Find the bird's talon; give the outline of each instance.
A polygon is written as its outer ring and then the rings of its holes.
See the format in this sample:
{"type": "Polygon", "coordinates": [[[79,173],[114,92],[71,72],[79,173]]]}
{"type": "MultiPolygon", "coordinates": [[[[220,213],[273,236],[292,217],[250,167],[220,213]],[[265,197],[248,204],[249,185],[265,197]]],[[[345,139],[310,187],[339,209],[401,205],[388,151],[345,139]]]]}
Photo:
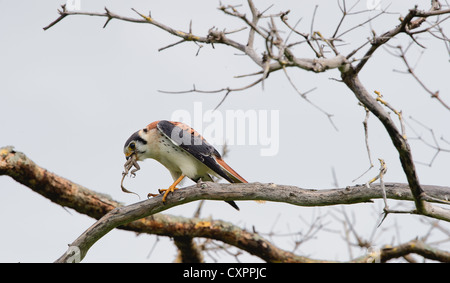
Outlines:
{"type": "Polygon", "coordinates": [[[173,192],[179,188],[174,187],[170,187],[167,189],[159,189],[160,194],[164,193],[162,201],[164,202],[162,203],[165,203],[167,196],[170,192],[173,192]]]}
{"type": "Polygon", "coordinates": [[[149,198],[158,196],[158,194],[156,194],[148,193],[147,197],[149,200],[149,198]]]}

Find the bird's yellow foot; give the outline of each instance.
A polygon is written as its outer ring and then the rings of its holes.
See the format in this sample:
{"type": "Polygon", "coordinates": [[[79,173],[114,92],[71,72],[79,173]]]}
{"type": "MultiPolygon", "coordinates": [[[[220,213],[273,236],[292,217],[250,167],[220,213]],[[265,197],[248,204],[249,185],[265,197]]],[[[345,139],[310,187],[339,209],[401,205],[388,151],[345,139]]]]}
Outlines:
{"type": "Polygon", "coordinates": [[[166,199],[167,195],[171,192],[173,192],[179,188],[176,188],[176,186],[182,181],[185,176],[186,175],[180,175],[176,181],[167,189],[160,189],[158,190],[161,195],[164,191],[164,194],[162,199],[163,203],[167,200],[166,199]]]}
{"type": "Polygon", "coordinates": [[[171,186],[167,189],[159,189],[160,194],[162,194],[164,191],[163,199],[162,197],[163,204],[166,200],[167,196],[170,192],[173,192],[178,189],[174,186],[171,186]]]}

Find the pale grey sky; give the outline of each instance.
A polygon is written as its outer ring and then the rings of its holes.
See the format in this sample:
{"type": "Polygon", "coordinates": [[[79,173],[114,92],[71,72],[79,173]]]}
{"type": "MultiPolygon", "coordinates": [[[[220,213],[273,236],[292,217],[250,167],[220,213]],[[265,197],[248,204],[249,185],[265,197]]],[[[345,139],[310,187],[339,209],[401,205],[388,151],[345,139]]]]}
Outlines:
{"type": "MultiPolygon", "coordinates": [[[[44,168],[98,192],[109,194],[116,200],[129,204],[137,201],[137,197],[120,191],[120,180],[124,162],[123,144],[133,132],[156,120],[170,119],[176,110],[194,114],[194,108],[201,103],[203,113],[215,108],[224,94],[162,94],[158,90],[181,91],[196,87],[208,90],[247,85],[254,78],[238,79],[232,77],[259,71],[257,66],[246,57],[236,55],[237,51],[225,46],[204,46],[196,57],[198,47],[193,43],[184,43],[160,52],[157,50],[179,40],[150,25],[127,23],[113,20],[103,29],[104,19],[84,16],[68,17],[47,31],[41,29],[59,16],[56,11],[65,1],[0,0],[0,146],[12,145],[44,168]]],[[[232,145],[226,161],[248,181],[269,182],[316,189],[333,187],[332,166],[341,187],[347,186],[369,166],[365,148],[362,124],[365,113],[353,95],[343,84],[329,78],[339,79],[339,71],[333,70],[320,75],[298,70],[289,70],[289,74],[301,92],[317,87],[308,97],[321,108],[334,115],[333,120],[340,131],[335,131],[325,115],[306,102],[296,93],[282,72],[274,73],[266,80],[264,90],[258,86],[243,92],[232,93],[218,110],[224,117],[228,111],[278,111],[279,150],[275,156],[261,156],[262,145],[232,145]]],[[[6,176],[1,176],[0,218],[3,227],[0,239],[0,262],[50,262],[58,258],[72,241],[93,223],[93,219],[56,205],[6,176]]],[[[450,140],[449,113],[435,101],[409,76],[391,71],[404,68],[401,61],[380,49],[361,73],[361,80],[369,91],[379,90],[394,107],[432,127],[438,139],[442,136],[450,140]]],[[[131,8],[146,13],[150,10],[155,19],[175,28],[187,31],[192,18],[193,33],[204,35],[213,26],[230,30],[244,26],[241,22],[218,11],[219,1],[90,1],[80,0],[81,10],[101,12],[105,6],[115,13],[137,17],[131,8]]],[[[341,208],[306,208],[274,203],[239,202],[240,212],[235,211],[222,202],[207,201],[200,216],[232,222],[249,230],[253,227],[262,234],[272,231],[279,233],[306,231],[309,227],[301,219],[309,220],[321,214],[332,229],[343,229],[330,215],[341,208]]],[[[93,246],[85,258],[86,262],[113,261],[172,262],[177,251],[170,239],[115,230],[93,246]],[[156,241],[154,251],[148,255],[156,241]]],[[[341,16],[336,1],[276,1],[271,11],[276,12],[290,9],[289,20],[294,23],[302,17],[298,29],[309,32],[314,5],[319,4],[313,28],[328,36],[333,32],[341,16]]],[[[423,43],[428,47],[418,63],[418,74],[431,89],[440,91],[443,98],[450,102],[448,54],[444,44],[424,35],[423,43]]],[[[355,183],[363,183],[376,175],[379,165],[376,158],[383,158],[389,166],[385,181],[406,182],[395,150],[380,123],[372,115],[369,121],[370,144],[375,168],[355,183]]],[[[414,2],[425,8],[430,1],[395,1],[388,9],[394,14],[386,14],[373,21],[371,25],[355,29],[345,38],[350,44],[340,48],[345,54],[362,44],[370,35],[370,27],[380,34],[398,24],[398,16],[405,15],[414,2]]],[[[127,187],[143,196],[171,184],[171,178],[166,169],[155,161],[147,160],[135,179],[125,179],[127,187]]],[[[315,239],[299,247],[297,253],[317,258],[347,260],[349,255],[339,235],[323,231],[315,239]]],[[[397,223],[402,234],[388,233],[377,243],[382,244],[409,240],[426,233],[426,226],[420,226],[421,217],[394,215],[387,218],[382,227],[390,227],[397,223]]],[[[439,153],[432,167],[416,165],[422,184],[449,185],[450,153],[439,153]]],[[[383,206],[377,203],[346,206],[347,212],[355,214],[358,231],[369,237],[383,206]]],[[[414,159],[428,163],[436,151],[411,139],[414,159]]],[[[192,217],[198,203],[191,203],[164,212],[170,214],[192,217]]],[[[367,19],[373,12],[347,19],[342,26],[345,30],[367,19]]],[[[292,249],[296,236],[274,238],[275,243],[285,249],[292,249]]],[[[412,62],[416,62],[422,50],[415,45],[410,53],[412,62]]],[[[432,140],[428,132],[413,122],[409,121],[423,137],[432,140]]],[[[299,49],[298,57],[313,57],[312,51],[299,49]]],[[[256,1],[261,11],[274,1],[256,1]]],[[[407,44],[408,38],[403,35],[391,44],[407,44]]],[[[240,260],[250,262],[261,260],[245,254],[240,260]]],[[[233,36],[245,41],[245,31],[233,36]]],[[[221,254],[222,260],[233,261],[231,257],[221,254]]],[[[365,9],[366,1],[359,1],[360,9],[365,9]]],[[[222,1],[225,5],[241,1],[222,1]]],[[[207,121],[203,121],[203,129],[209,127],[207,121]]],[[[383,8],[390,2],[381,0],[383,8]]],[[[416,136],[408,129],[408,137],[416,136]]]]}

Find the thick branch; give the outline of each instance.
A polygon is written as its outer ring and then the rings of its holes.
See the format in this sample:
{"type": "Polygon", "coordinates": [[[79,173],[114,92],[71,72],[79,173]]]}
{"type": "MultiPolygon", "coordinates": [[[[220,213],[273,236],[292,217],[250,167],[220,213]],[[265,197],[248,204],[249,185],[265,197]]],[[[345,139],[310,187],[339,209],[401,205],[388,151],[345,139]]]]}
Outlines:
{"type": "MultiPolygon", "coordinates": [[[[168,196],[166,203],[162,203],[162,197],[160,196],[127,206],[114,209],[103,217],[87,230],[70,245],[69,252],[76,246],[80,251],[80,259],[83,259],[90,247],[98,240],[114,228],[155,214],[175,206],[201,199],[216,200],[263,200],[284,202],[304,206],[331,205],[339,203],[344,204],[367,202],[374,198],[382,197],[381,187],[367,189],[364,185],[345,189],[323,190],[307,190],[292,186],[284,186],[272,184],[251,183],[247,184],[229,184],[203,183],[181,189],[168,196]]],[[[216,238],[254,254],[269,262],[276,261],[298,261],[303,262],[312,260],[275,248],[271,243],[259,236],[240,229],[229,223],[202,221],[196,224],[193,230],[186,229],[181,222],[177,222],[177,234],[189,232],[192,237],[205,237],[203,227],[207,229],[209,237],[216,238]]],[[[391,198],[412,199],[409,189],[397,189],[403,185],[393,184],[387,184],[387,196],[391,198]]],[[[56,262],[64,262],[74,257],[69,253],[65,253],[56,262]]],[[[435,187],[429,191],[434,191],[435,187]]]]}
{"type": "MultiPolygon", "coordinates": [[[[323,206],[369,202],[373,199],[382,198],[382,190],[378,184],[372,184],[369,190],[363,185],[350,186],[338,189],[304,189],[296,186],[255,183],[246,184],[204,183],[207,189],[200,188],[196,185],[189,186],[184,190],[179,190],[184,194],[178,196],[176,202],[187,202],[204,199],[217,200],[263,200],[287,203],[300,206],[323,206]],[[183,195],[188,191],[188,195],[183,195]]],[[[113,209],[123,205],[113,200],[107,195],[95,192],[51,172],[37,165],[23,153],[14,151],[13,147],[0,147],[0,175],[7,175],[36,192],[56,203],[73,209],[81,213],[97,219],[113,209]]],[[[385,183],[387,196],[392,199],[414,201],[408,184],[396,183],[385,183]]],[[[450,187],[434,186],[423,186],[427,196],[442,200],[450,200],[450,187]]],[[[432,202],[432,199],[425,199],[432,202]]]]}
{"type": "Polygon", "coordinates": [[[417,174],[410,147],[405,137],[400,133],[389,115],[376,100],[371,96],[369,94],[359,80],[358,75],[352,67],[348,67],[348,69],[341,69],[341,72],[344,83],[350,88],[360,102],[366,107],[381,121],[389,135],[395,147],[399,154],[399,158],[408,181],[409,186],[414,197],[416,208],[418,213],[440,219],[449,219],[450,214],[450,210],[444,209],[440,207],[433,206],[425,201],[426,193],[420,183],[417,174]]]}
{"type": "MultiPolygon", "coordinates": [[[[117,211],[122,205],[108,196],[90,190],[57,175],[37,165],[23,153],[14,151],[12,146],[0,148],[0,175],[7,175],[36,192],[56,203],[73,209],[81,213],[97,219],[112,211],[117,211]]],[[[301,258],[277,248],[268,241],[264,240],[256,234],[245,231],[231,224],[220,221],[206,221],[196,218],[192,219],[167,215],[157,214],[150,217],[140,219],[130,223],[125,222],[117,228],[136,232],[175,237],[202,237],[214,239],[239,247],[248,252],[269,261],[279,261],[300,260],[301,258]]],[[[159,208],[167,210],[168,206],[163,206],[159,208]]]]}
{"type": "Polygon", "coordinates": [[[420,202],[420,198],[423,191],[420,186],[416,172],[410,148],[406,140],[398,130],[394,123],[387,112],[383,108],[368,92],[361,83],[357,74],[353,68],[349,67],[349,70],[342,70],[342,77],[344,82],[352,91],[360,102],[376,116],[381,122],[383,124],[399,154],[400,159],[405,173],[408,179],[408,182],[411,188],[412,192],[416,199],[416,206],[419,210],[422,206],[420,202]]]}
{"type": "Polygon", "coordinates": [[[196,244],[193,240],[193,238],[188,236],[180,236],[178,237],[174,237],[174,242],[178,249],[178,255],[176,261],[182,263],[203,263],[204,261],[203,256],[200,250],[196,244]]]}
{"type": "Polygon", "coordinates": [[[386,262],[392,259],[406,256],[410,254],[417,254],[423,256],[424,258],[438,261],[443,262],[450,262],[450,253],[448,252],[439,250],[432,247],[419,240],[412,240],[408,242],[397,246],[385,247],[379,250],[374,251],[363,257],[357,259],[352,262],[386,262]]]}
{"type": "Polygon", "coordinates": [[[24,185],[48,199],[62,206],[71,208],[82,214],[98,219],[108,212],[116,207],[121,206],[119,202],[113,200],[107,195],[95,192],[88,189],[69,180],[59,176],[37,165],[23,153],[14,151],[13,147],[9,146],[0,148],[0,175],[6,175],[11,177],[18,182],[24,185]]]}
{"type": "MultiPolygon", "coordinates": [[[[109,212],[88,229],[70,245],[68,252],[64,253],[56,262],[66,262],[74,259],[73,254],[69,253],[75,249],[80,251],[79,260],[83,259],[89,249],[94,243],[113,229],[117,227],[140,219],[144,221],[152,221],[152,217],[147,216],[160,217],[165,217],[155,213],[160,212],[175,206],[205,197],[208,193],[205,195],[199,192],[210,190],[202,187],[191,190],[177,190],[177,193],[168,197],[165,204],[162,203],[161,197],[157,197],[124,207],[119,207],[109,212]]],[[[281,261],[285,262],[288,261],[303,262],[314,261],[307,258],[295,255],[289,252],[280,249],[274,246],[268,241],[256,234],[241,229],[230,223],[219,221],[192,220],[180,218],[167,224],[173,232],[173,236],[177,237],[189,235],[191,237],[206,237],[216,239],[235,246],[260,257],[268,262],[281,261]]],[[[223,190],[217,197],[224,199],[223,190]]]]}
{"type": "MultiPolygon", "coordinates": [[[[241,229],[231,224],[220,221],[209,221],[157,214],[153,214],[184,203],[202,199],[219,200],[263,200],[283,202],[301,206],[321,206],[367,202],[384,195],[380,186],[373,184],[369,190],[364,186],[357,186],[340,189],[322,190],[309,190],[291,186],[255,183],[247,184],[227,184],[207,183],[195,185],[178,190],[169,196],[165,205],[161,201],[161,197],[152,198],[126,207],[106,196],[87,189],[42,168],[37,165],[22,153],[14,151],[12,147],[2,147],[0,151],[0,175],[7,175],[56,203],[72,208],[81,213],[88,215],[97,219],[106,214],[100,221],[92,226],[87,234],[73,244],[79,248],[83,257],[91,245],[109,231],[115,227],[126,230],[175,237],[204,237],[219,240],[242,249],[267,261],[309,261],[310,259],[298,256],[275,247],[268,241],[258,235],[241,229]]],[[[414,199],[407,184],[385,184],[387,198],[403,200],[410,200],[414,199]]],[[[430,201],[450,199],[450,187],[424,186],[425,193],[431,197],[430,201]]],[[[70,253],[65,255],[65,259],[71,258],[70,253]]]]}

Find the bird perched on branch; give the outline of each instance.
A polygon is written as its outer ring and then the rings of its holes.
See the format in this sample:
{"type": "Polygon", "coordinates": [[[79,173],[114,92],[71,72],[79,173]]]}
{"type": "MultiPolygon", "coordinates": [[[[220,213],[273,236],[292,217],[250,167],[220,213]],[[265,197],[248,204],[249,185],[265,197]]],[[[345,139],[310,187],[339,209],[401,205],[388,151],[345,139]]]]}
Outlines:
{"type": "MultiPolygon", "coordinates": [[[[229,166],[222,158],[218,151],[211,145],[196,131],[184,123],[162,120],[153,122],[144,128],[132,134],[126,142],[124,147],[124,151],[127,161],[125,165],[126,170],[124,177],[127,173],[132,163],[136,166],[135,170],[131,171],[132,174],[140,168],[135,161],[141,161],[148,158],[152,158],[156,160],[166,167],[171,173],[174,183],[167,189],[158,190],[160,193],[164,193],[163,200],[165,203],[167,195],[177,189],[176,186],[186,177],[196,182],[200,180],[205,181],[213,181],[212,176],[221,177],[231,183],[246,183],[248,182],[229,166]]],[[[238,210],[239,208],[234,201],[225,201],[238,210]]],[[[154,193],[147,196],[156,196],[154,193]]],[[[122,185],[124,191],[128,192],[122,185]]]]}

